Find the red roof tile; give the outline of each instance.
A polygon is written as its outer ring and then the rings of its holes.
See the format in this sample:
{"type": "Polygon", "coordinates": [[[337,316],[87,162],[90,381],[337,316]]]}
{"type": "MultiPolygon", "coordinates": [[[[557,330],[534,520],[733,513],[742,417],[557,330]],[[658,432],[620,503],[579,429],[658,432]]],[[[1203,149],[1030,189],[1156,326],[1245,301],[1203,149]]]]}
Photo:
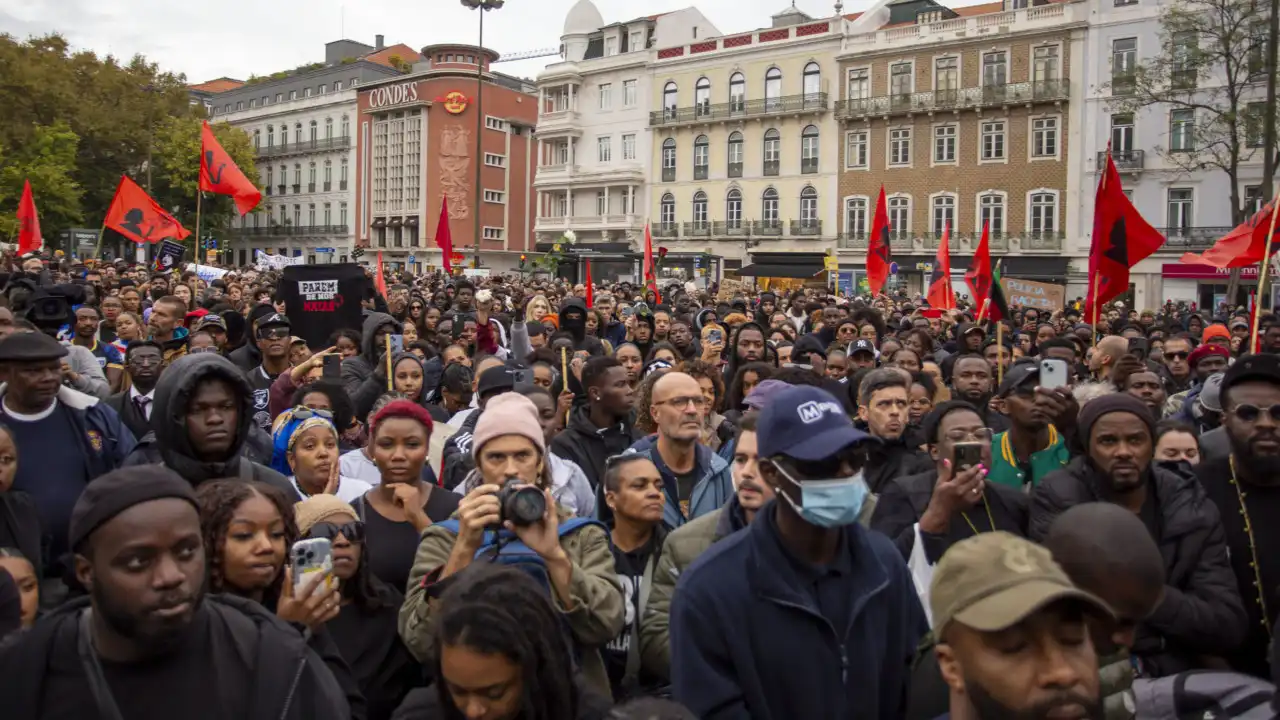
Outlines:
{"type": "Polygon", "coordinates": [[[420,53],[412,48],[404,44],[396,44],[364,56],[360,59],[383,65],[387,67],[392,67],[390,60],[391,56],[397,56],[404,62],[412,64],[420,57],[420,53]]]}
{"type": "Polygon", "coordinates": [[[224,77],[202,83],[190,85],[189,90],[200,92],[217,93],[238,89],[246,84],[242,81],[224,77]]]}

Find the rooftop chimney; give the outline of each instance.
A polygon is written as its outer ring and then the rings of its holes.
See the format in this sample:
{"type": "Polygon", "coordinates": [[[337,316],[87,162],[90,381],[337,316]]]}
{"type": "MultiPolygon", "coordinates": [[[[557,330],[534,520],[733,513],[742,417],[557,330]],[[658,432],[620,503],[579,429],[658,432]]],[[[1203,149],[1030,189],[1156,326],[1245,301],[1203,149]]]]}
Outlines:
{"type": "Polygon", "coordinates": [[[384,35],[378,33],[375,37],[375,49],[380,50],[384,49],[384,35]]]}

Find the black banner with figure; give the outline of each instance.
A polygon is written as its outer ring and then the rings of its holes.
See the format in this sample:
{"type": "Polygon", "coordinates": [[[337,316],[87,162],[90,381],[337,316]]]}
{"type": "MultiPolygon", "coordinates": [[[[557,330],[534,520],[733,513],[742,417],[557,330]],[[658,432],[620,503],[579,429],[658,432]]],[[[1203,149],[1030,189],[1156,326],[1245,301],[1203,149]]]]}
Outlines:
{"type": "Polygon", "coordinates": [[[293,334],[306,340],[313,353],[326,348],[330,337],[337,329],[348,328],[360,333],[363,321],[361,301],[370,283],[362,267],[353,263],[316,265],[295,265],[284,268],[278,289],[284,299],[293,334]]]}
{"type": "Polygon", "coordinates": [[[157,272],[170,272],[181,267],[181,261],[186,249],[182,243],[169,240],[163,240],[154,260],[153,270],[157,272]]]}

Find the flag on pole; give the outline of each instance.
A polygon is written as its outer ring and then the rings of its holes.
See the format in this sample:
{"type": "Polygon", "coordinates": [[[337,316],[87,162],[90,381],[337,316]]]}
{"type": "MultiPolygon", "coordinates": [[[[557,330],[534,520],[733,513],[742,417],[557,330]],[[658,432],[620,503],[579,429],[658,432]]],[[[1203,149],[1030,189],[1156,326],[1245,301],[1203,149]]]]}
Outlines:
{"type": "Polygon", "coordinates": [[[585,270],[585,301],[588,309],[593,308],[594,302],[594,292],[591,268],[591,261],[587,258],[585,270]]]}
{"type": "Polygon", "coordinates": [[[1274,199],[1243,223],[1216,241],[1213,246],[1202,253],[1184,253],[1179,260],[1184,263],[1207,264],[1220,268],[1245,267],[1259,263],[1265,253],[1267,231],[1271,224],[1271,217],[1276,208],[1274,199]]]}
{"type": "Polygon", "coordinates": [[[661,296],[658,290],[656,280],[656,268],[653,255],[652,238],[650,224],[646,222],[645,231],[644,264],[643,269],[644,282],[647,288],[653,291],[655,295],[656,303],[662,303],[661,296]]]}
{"type": "Polygon", "coordinates": [[[383,265],[383,254],[380,249],[378,253],[375,280],[375,286],[379,294],[385,299],[387,298],[387,290],[383,265]]]}
{"type": "Polygon", "coordinates": [[[869,287],[873,296],[880,293],[890,272],[891,258],[890,231],[884,186],[882,185],[879,192],[869,240],[866,267],[869,287]]]}
{"type": "Polygon", "coordinates": [[[980,315],[996,321],[1006,320],[1012,317],[1004,297],[1003,289],[1000,284],[1000,272],[998,266],[992,263],[989,245],[989,224],[984,222],[980,243],[974,255],[969,269],[965,274],[965,280],[972,292],[974,300],[978,305],[980,315]]]}
{"type": "Polygon", "coordinates": [[[1089,284],[1084,317],[1092,321],[1101,305],[1127,292],[1129,288],[1130,269],[1162,246],[1166,239],[1147,222],[1124,194],[1120,178],[1108,148],[1105,168],[1096,192],[1094,222],[1089,261],[1089,284]]]}
{"type": "Polygon", "coordinates": [[[944,225],[944,232],[937,253],[927,292],[927,299],[932,308],[951,309],[955,308],[955,301],[954,290],[951,284],[951,266],[949,254],[949,242],[950,228],[949,222],[944,225]]]}
{"type": "Polygon", "coordinates": [[[191,235],[177,220],[159,206],[147,193],[126,175],[122,176],[115,195],[108,209],[104,225],[118,232],[136,243],[156,243],[163,239],[183,240],[191,235]]]}
{"type": "Polygon", "coordinates": [[[20,255],[40,250],[43,243],[39,221],[31,186],[29,180],[25,180],[23,191],[17,211],[17,217],[20,226],[19,231],[18,251],[20,255]]]}
{"type": "Polygon", "coordinates": [[[232,196],[239,212],[242,216],[253,210],[261,201],[262,194],[237,166],[217,140],[209,124],[205,121],[202,127],[202,142],[200,162],[199,191],[232,196]]]}
{"type": "Polygon", "coordinates": [[[442,253],[444,271],[448,275],[452,274],[451,258],[453,251],[447,204],[447,196],[442,196],[442,206],[436,232],[436,244],[442,253]]]}

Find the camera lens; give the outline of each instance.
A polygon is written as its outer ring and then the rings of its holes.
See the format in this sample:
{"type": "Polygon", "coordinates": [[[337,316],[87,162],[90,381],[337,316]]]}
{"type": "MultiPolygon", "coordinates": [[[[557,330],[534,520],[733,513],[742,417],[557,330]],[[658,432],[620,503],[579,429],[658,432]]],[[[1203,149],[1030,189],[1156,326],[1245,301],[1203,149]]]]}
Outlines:
{"type": "Polygon", "coordinates": [[[545,514],[547,508],[544,494],[538,488],[526,485],[520,486],[509,480],[498,494],[501,509],[500,517],[503,522],[509,521],[518,526],[527,526],[538,522],[545,514]]]}

